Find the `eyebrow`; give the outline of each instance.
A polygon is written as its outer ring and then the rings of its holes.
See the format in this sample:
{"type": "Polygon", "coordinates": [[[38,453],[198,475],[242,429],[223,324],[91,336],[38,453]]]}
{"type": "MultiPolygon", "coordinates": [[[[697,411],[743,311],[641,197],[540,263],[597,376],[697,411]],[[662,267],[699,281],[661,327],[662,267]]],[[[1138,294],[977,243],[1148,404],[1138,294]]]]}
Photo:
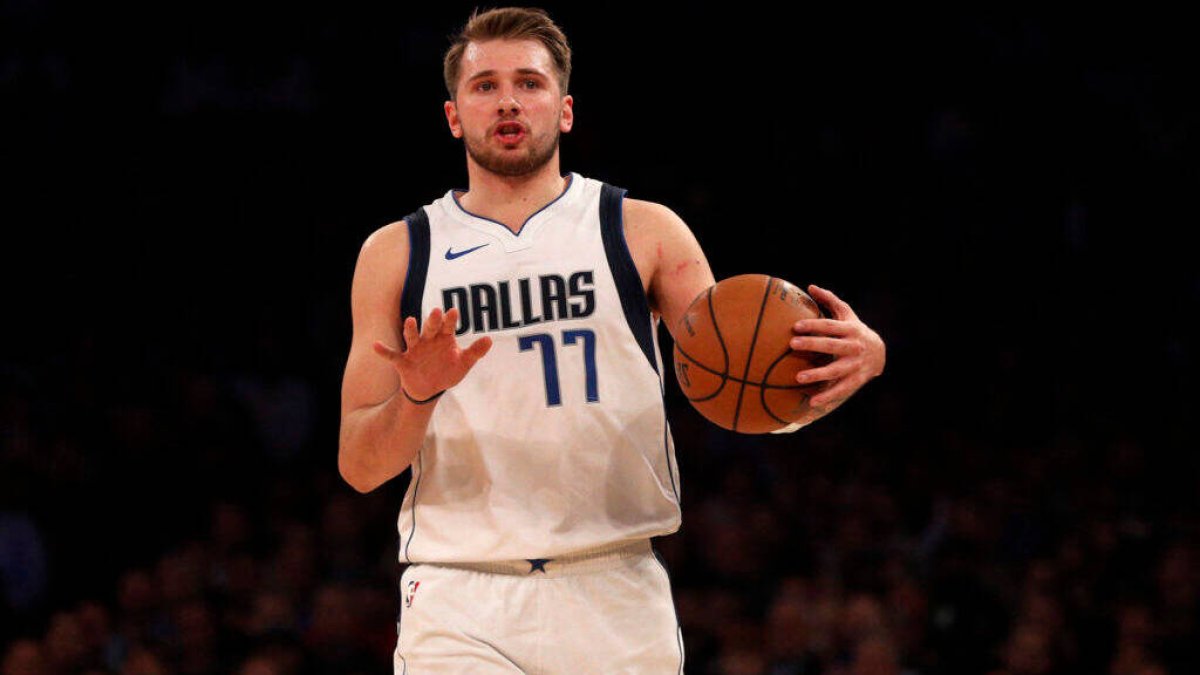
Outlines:
{"type": "MultiPolygon", "coordinates": [[[[536,75],[544,78],[547,77],[543,72],[537,69],[529,68],[517,68],[516,73],[523,75],[536,75]]],[[[471,81],[483,77],[491,77],[496,75],[498,71],[492,70],[484,70],[470,76],[467,81],[471,81]]]]}

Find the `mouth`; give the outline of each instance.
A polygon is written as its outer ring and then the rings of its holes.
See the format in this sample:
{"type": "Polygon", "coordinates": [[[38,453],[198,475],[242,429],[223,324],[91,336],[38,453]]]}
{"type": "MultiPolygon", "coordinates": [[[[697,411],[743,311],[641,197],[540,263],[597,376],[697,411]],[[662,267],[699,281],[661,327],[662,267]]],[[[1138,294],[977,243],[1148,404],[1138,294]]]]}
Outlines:
{"type": "Polygon", "coordinates": [[[506,145],[516,144],[525,137],[526,133],[524,126],[520,123],[516,122],[503,122],[496,126],[495,134],[496,138],[506,145]]]}

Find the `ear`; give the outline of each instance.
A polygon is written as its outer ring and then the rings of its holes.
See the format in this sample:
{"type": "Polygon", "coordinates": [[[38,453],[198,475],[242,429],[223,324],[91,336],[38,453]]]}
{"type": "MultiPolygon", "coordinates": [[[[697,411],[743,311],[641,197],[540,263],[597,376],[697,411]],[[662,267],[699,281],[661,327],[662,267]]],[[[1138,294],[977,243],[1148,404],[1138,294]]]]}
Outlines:
{"type": "Polygon", "coordinates": [[[569,95],[563,98],[563,102],[562,111],[560,117],[560,130],[565,133],[571,131],[574,119],[573,114],[573,97],[569,95]]]}
{"type": "Polygon", "coordinates": [[[444,106],[444,110],[451,133],[456,138],[462,138],[463,134],[462,127],[458,116],[456,104],[452,101],[445,101],[444,106]]]}

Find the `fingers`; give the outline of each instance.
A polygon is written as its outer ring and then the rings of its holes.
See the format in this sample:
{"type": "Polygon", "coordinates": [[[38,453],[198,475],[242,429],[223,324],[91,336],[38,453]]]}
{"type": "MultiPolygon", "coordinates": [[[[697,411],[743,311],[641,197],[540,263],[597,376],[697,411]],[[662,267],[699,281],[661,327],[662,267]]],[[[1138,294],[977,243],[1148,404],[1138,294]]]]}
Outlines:
{"type": "Polygon", "coordinates": [[[405,351],[411,349],[416,343],[418,339],[417,323],[415,317],[409,317],[405,318],[403,325],[403,335],[405,343],[405,351]]]}
{"type": "Polygon", "coordinates": [[[483,336],[474,341],[467,349],[463,351],[463,359],[468,369],[474,366],[474,364],[488,352],[492,345],[491,337],[483,336]]]}
{"type": "Polygon", "coordinates": [[[457,307],[444,312],[440,307],[435,307],[429,314],[427,318],[418,330],[416,317],[409,317],[404,320],[403,327],[403,333],[406,350],[419,339],[424,340],[430,340],[440,335],[454,335],[460,314],[457,307]]]}
{"type": "Polygon", "coordinates": [[[847,380],[842,380],[835,385],[815,396],[809,398],[809,405],[814,408],[823,409],[832,406],[839,405],[853,393],[855,387],[847,380]]]}
{"type": "Polygon", "coordinates": [[[822,337],[803,336],[791,338],[789,347],[798,351],[806,351],[843,356],[851,356],[860,354],[863,350],[859,343],[843,339],[822,337]]]}
{"type": "Polygon", "coordinates": [[[865,384],[866,380],[859,376],[852,376],[843,378],[827,384],[823,390],[809,399],[809,405],[818,408],[829,408],[836,407],[846,400],[865,384]]]}
{"type": "Polygon", "coordinates": [[[830,291],[822,288],[811,283],[808,288],[809,292],[816,300],[830,309],[835,319],[844,320],[852,320],[857,318],[850,306],[830,291]]]}
{"type": "Polygon", "coordinates": [[[435,307],[430,313],[422,327],[421,334],[421,339],[431,339],[440,332],[443,324],[443,314],[441,308],[435,307]]]}
{"type": "Polygon", "coordinates": [[[448,335],[452,335],[456,332],[459,318],[459,309],[456,307],[452,307],[444,314],[442,329],[442,333],[448,335]]]}
{"type": "Polygon", "coordinates": [[[854,330],[853,326],[845,321],[836,319],[807,319],[805,320],[797,321],[793,326],[794,331],[798,333],[831,335],[834,336],[849,336],[854,330]]]}
{"type": "Polygon", "coordinates": [[[373,348],[376,353],[390,360],[395,360],[400,356],[400,352],[379,341],[375,341],[373,344],[373,348]]]}
{"type": "Polygon", "coordinates": [[[845,359],[838,359],[829,364],[822,367],[808,369],[800,371],[796,376],[796,382],[803,384],[809,384],[822,381],[833,380],[845,377],[855,370],[852,364],[847,363],[845,359]]]}

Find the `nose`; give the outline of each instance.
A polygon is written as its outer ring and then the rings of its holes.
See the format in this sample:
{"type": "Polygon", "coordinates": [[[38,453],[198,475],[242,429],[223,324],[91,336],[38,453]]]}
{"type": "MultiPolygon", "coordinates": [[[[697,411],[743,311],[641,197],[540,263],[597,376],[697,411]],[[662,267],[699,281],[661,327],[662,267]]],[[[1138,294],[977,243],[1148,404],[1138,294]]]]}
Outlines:
{"type": "Polygon", "coordinates": [[[502,97],[498,103],[501,113],[508,112],[517,113],[522,107],[519,101],[512,94],[508,94],[502,97]]]}

